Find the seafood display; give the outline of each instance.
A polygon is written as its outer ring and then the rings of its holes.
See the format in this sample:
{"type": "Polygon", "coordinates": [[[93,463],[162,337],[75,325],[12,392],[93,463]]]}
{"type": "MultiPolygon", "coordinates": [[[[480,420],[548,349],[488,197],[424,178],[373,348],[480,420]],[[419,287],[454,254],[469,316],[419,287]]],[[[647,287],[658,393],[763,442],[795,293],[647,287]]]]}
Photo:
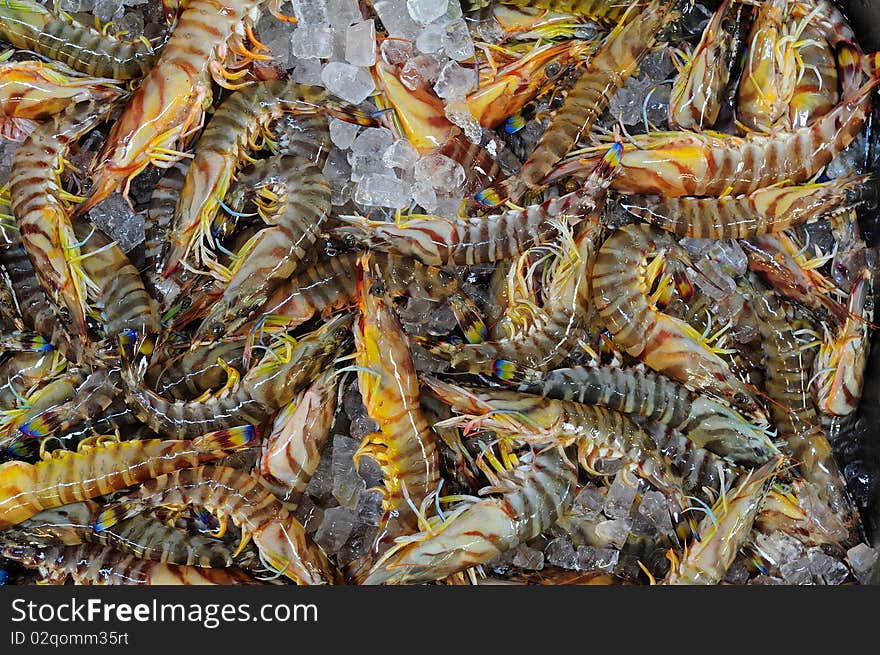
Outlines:
{"type": "Polygon", "coordinates": [[[0,580],[7,584],[422,585],[542,584],[709,585],[880,585],[880,436],[868,410],[876,404],[875,306],[880,268],[880,193],[874,96],[880,81],[880,55],[863,47],[843,8],[828,0],[192,0],[186,2],[6,0],[0,4],[0,580]]]}

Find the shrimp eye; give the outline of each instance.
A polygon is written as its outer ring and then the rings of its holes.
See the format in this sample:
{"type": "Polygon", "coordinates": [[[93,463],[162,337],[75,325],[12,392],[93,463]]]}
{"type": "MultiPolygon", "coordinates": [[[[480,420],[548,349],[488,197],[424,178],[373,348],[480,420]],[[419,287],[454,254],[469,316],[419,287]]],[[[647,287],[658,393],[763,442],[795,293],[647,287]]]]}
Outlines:
{"type": "Polygon", "coordinates": [[[741,404],[745,404],[748,400],[748,399],[745,394],[742,393],[742,392],[738,392],[734,395],[734,399],[736,403],[741,404]]]}
{"type": "Polygon", "coordinates": [[[180,307],[185,310],[191,307],[192,303],[192,302],[191,298],[187,297],[186,297],[182,299],[180,303],[180,307]]]}
{"type": "Polygon", "coordinates": [[[549,77],[554,77],[558,75],[561,71],[561,65],[557,62],[550,62],[545,68],[545,74],[549,77]]]}
{"type": "Polygon", "coordinates": [[[225,331],[222,323],[214,323],[211,325],[210,332],[214,338],[219,338],[223,336],[225,331]]]}

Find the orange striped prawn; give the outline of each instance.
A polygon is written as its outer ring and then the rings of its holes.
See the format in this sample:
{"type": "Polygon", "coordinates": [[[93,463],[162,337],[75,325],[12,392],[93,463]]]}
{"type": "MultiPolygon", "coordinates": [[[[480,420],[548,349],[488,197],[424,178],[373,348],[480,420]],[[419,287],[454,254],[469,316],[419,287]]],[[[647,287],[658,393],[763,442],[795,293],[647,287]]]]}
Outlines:
{"type": "MultiPolygon", "coordinates": [[[[741,195],[784,182],[796,184],[808,181],[850,143],[862,129],[871,106],[871,93],[880,81],[875,73],[857,92],[845,98],[827,114],[814,121],[811,125],[790,131],[776,131],[770,134],[752,133],[743,138],[714,132],[658,132],[645,135],[634,135],[631,142],[624,145],[619,172],[612,182],[612,188],[624,194],[651,194],[667,197],[741,195]]],[[[560,165],[545,181],[549,182],[592,165],[596,158],[577,156],[560,165]]],[[[860,59],[858,55],[844,48],[837,57],[853,64],[860,59]]]]}
{"type": "Polygon", "coordinates": [[[205,110],[212,100],[211,78],[223,86],[230,86],[229,80],[241,77],[243,73],[231,73],[224,68],[223,61],[230,50],[247,58],[267,57],[248,51],[242,40],[259,18],[262,6],[278,0],[192,0],[187,2],[172,34],[155,65],[134,93],[123,113],[110,130],[105,146],[90,168],[93,185],[86,200],[76,210],[82,215],[122,185],[127,195],[130,180],[151,163],[166,167],[183,156],[179,149],[202,124],[205,110]]]}
{"type": "MultiPolygon", "coordinates": [[[[60,64],[52,64],[35,61],[3,61],[0,65],[0,137],[21,142],[40,124],[71,105],[81,101],[94,100],[111,101],[120,96],[123,92],[112,79],[91,77],[80,74],[60,64]]],[[[13,52],[9,51],[0,56],[0,61],[13,52]]]]}
{"type": "Polygon", "coordinates": [[[355,456],[356,462],[365,455],[376,460],[385,474],[384,515],[377,543],[391,537],[412,532],[416,527],[418,510],[427,496],[437,488],[440,476],[435,434],[419,405],[419,383],[414,370],[406,336],[392,310],[374,260],[367,254],[360,259],[358,266],[358,287],[361,313],[354,328],[358,383],[368,415],[379,425],[379,432],[366,436],[355,456]]]}
{"type": "Polygon", "coordinates": [[[105,530],[120,521],[158,506],[182,509],[192,505],[201,506],[219,518],[221,532],[229,520],[242,529],[241,542],[235,556],[252,540],[258,549],[261,562],[269,569],[301,585],[335,584],[341,582],[341,577],[324,552],[306,533],[302,525],[263,484],[258,476],[225,466],[201,466],[203,467],[179,470],[146,481],[136,491],[107,507],[93,522],[96,533],[105,530]]]}
{"type": "Polygon", "coordinates": [[[99,439],[93,443],[83,442],[77,452],[61,450],[43,454],[44,459],[36,464],[19,461],[10,461],[0,465],[0,529],[19,523],[47,509],[93,498],[119,490],[183,467],[190,467],[219,458],[250,443],[255,437],[254,428],[250,425],[203,435],[191,441],[164,441],[159,439],[126,441],[99,439]]]}
{"type": "Polygon", "coordinates": [[[71,222],[69,203],[79,199],[63,189],[60,177],[71,144],[102,121],[109,113],[111,105],[89,102],[76,104],[32,132],[16,153],[10,181],[13,214],[21,234],[22,242],[33,263],[36,274],[46,292],[58,306],[67,310],[76,333],[83,336],[89,334],[86,320],[87,306],[87,285],[92,284],[82,269],[80,247],[71,222]]]}
{"type": "Polygon", "coordinates": [[[650,368],[674,378],[687,386],[710,392],[749,412],[760,414],[761,410],[754,398],[752,390],[735,376],[726,362],[708,346],[696,330],[681,320],[660,312],[650,301],[651,280],[658,264],[662,265],[665,257],[687,258],[670,236],[646,225],[627,225],[614,232],[600,248],[593,270],[592,286],[594,303],[615,341],[632,356],[640,359],[650,368]],[[660,256],[650,267],[646,262],[650,255],[660,256]]]}

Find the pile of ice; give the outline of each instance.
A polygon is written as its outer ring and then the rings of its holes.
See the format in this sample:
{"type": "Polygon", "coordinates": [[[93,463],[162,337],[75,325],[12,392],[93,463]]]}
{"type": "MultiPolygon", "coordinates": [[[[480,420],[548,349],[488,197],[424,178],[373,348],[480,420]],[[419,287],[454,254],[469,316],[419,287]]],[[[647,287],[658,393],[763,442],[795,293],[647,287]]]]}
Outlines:
{"type": "MultiPolygon", "coordinates": [[[[379,58],[400,69],[400,81],[411,90],[427,86],[445,103],[447,119],[463,129],[467,137],[478,143],[484,132],[466,104],[466,95],[477,87],[476,70],[458,63],[474,57],[474,45],[457,0],[380,0],[371,4],[376,16],[362,14],[358,0],[292,0],[292,11],[298,22],[292,27],[267,15],[257,24],[261,40],[272,49],[273,57],[280,65],[292,69],[292,78],[299,82],[322,86],[343,100],[369,113],[377,111],[369,98],[378,91],[371,69],[379,58]],[[376,36],[377,18],[389,36],[378,49],[376,36]]],[[[362,208],[404,209],[418,205],[423,212],[456,217],[463,196],[464,172],[460,165],[435,153],[421,153],[405,138],[385,128],[363,128],[335,117],[330,124],[332,141],[346,156],[331,155],[324,170],[334,190],[333,204],[344,205],[351,199],[362,208]]]]}

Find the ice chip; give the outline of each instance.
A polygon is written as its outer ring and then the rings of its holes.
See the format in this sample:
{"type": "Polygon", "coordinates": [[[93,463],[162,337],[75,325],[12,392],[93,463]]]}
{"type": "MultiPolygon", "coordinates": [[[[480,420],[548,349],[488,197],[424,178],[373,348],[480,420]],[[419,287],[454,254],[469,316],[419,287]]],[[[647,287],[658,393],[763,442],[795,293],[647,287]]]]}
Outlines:
{"type": "Polygon", "coordinates": [[[624,545],[631,531],[632,523],[629,518],[619,518],[600,522],[595,527],[595,534],[606,543],[620,548],[624,545]]]}
{"type": "Polygon", "coordinates": [[[546,560],[551,565],[567,569],[576,569],[578,565],[578,557],[571,542],[568,537],[560,537],[548,543],[544,552],[546,560]]]}
{"type": "Polygon", "coordinates": [[[332,493],[341,506],[352,508],[356,507],[360,495],[363,491],[365,486],[353,463],[353,456],[360,446],[360,440],[338,434],[333,436],[332,465],[331,469],[333,481],[332,486],[332,493]]]}
{"type": "Polygon", "coordinates": [[[445,116],[454,124],[460,127],[464,132],[467,139],[471,142],[478,145],[481,143],[483,135],[483,127],[477,119],[471,112],[470,108],[466,100],[462,97],[454,97],[447,99],[444,111],[445,116]]]}
{"type": "Polygon", "coordinates": [[[605,497],[605,502],[603,508],[604,513],[610,518],[615,518],[628,517],[630,513],[637,491],[637,486],[632,483],[627,482],[623,473],[618,473],[608,491],[605,497]]]}
{"type": "Polygon", "coordinates": [[[668,535],[672,534],[674,528],[672,522],[669,511],[668,499],[662,493],[655,491],[648,491],[643,495],[638,511],[648,519],[661,534],[668,535]]]}
{"type": "Polygon", "coordinates": [[[860,543],[847,551],[847,558],[853,571],[854,576],[862,584],[872,584],[874,575],[880,555],[878,551],[864,543],[860,543]]]}
{"type": "Polygon", "coordinates": [[[337,30],[342,30],[355,23],[362,21],[363,17],[359,7],[359,0],[327,0],[327,10],[330,26],[337,30]]]}
{"type": "Polygon", "coordinates": [[[117,242],[122,250],[127,253],[145,240],[143,215],[134,213],[128,202],[122,194],[114,193],[109,196],[90,211],[89,216],[94,223],[107,234],[109,238],[117,242]]]}
{"type": "Polygon", "coordinates": [[[316,59],[329,58],[333,53],[334,45],[333,32],[330,28],[317,25],[306,25],[297,25],[291,36],[291,50],[293,55],[301,59],[316,59]]]}
{"type": "Polygon", "coordinates": [[[424,27],[416,39],[416,47],[420,52],[427,53],[437,53],[441,51],[443,47],[443,36],[445,33],[445,27],[437,23],[433,23],[424,27]]]}
{"type": "Polygon", "coordinates": [[[421,207],[427,213],[432,213],[436,210],[438,203],[436,191],[430,181],[423,180],[416,182],[413,186],[413,198],[415,203],[421,207]]]}
{"type": "Polygon", "coordinates": [[[360,126],[356,124],[333,117],[329,121],[329,129],[331,141],[341,150],[346,150],[350,148],[360,130],[360,126]]]}
{"type": "Polygon", "coordinates": [[[340,206],[345,204],[350,199],[352,190],[351,175],[351,168],[347,160],[340,150],[334,148],[328,156],[323,169],[323,173],[331,188],[331,203],[335,206],[340,206]]]}
{"type": "Polygon", "coordinates": [[[392,66],[396,66],[405,64],[413,58],[414,54],[413,48],[411,42],[395,39],[384,39],[379,46],[379,51],[382,58],[385,62],[392,66]]]}
{"type": "Polygon", "coordinates": [[[410,195],[404,184],[396,177],[385,175],[370,174],[363,177],[356,185],[353,198],[357,203],[367,206],[387,207],[397,209],[402,209],[410,204],[410,195]]]}
{"type": "Polygon", "coordinates": [[[526,570],[541,570],[544,566],[545,554],[522,543],[516,550],[513,556],[512,564],[517,567],[526,570]]]}
{"type": "Polygon", "coordinates": [[[811,574],[828,586],[836,586],[841,584],[845,581],[849,574],[847,566],[842,562],[837,559],[826,554],[819,548],[814,548],[809,550],[808,555],[809,566],[811,574]]]}
{"type": "Polygon", "coordinates": [[[439,153],[431,153],[419,159],[414,168],[415,180],[429,182],[434,189],[448,192],[462,188],[466,177],[463,167],[457,162],[439,153]]]}
{"type": "Polygon", "coordinates": [[[462,97],[466,95],[475,87],[476,80],[472,70],[464,68],[454,61],[450,61],[441,68],[434,89],[439,97],[444,98],[462,97]]]}
{"type": "Polygon", "coordinates": [[[396,168],[403,171],[407,170],[411,170],[419,158],[419,153],[406,138],[401,138],[396,141],[386,149],[382,156],[385,166],[389,168],[396,168]]]}
{"type": "Polygon", "coordinates": [[[329,25],[329,16],[326,0],[291,0],[294,14],[297,19],[299,25],[329,25]]]}
{"type": "Polygon", "coordinates": [[[94,5],[93,12],[94,16],[102,23],[106,23],[122,17],[123,13],[123,5],[121,0],[96,0],[94,5]]]}
{"type": "Polygon", "coordinates": [[[419,25],[409,14],[406,4],[406,0],[377,0],[371,4],[374,10],[386,28],[389,37],[400,38],[414,41],[421,29],[419,25]]]}
{"type": "Polygon", "coordinates": [[[809,565],[809,559],[805,557],[797,560],[784,562],[779,567],[780,572],[788,585],[812,585],[813,583],[809,565]]]}
{"type": "Polygon", "coordinates": [[[586,520],[590,520],[595,519],[602,510],[605,502],[605,497],[599,489],[593,484],[586,484],[574,499],[573,509],[578,515],[586,520]]]}
{"type": "Polygon", "coordinates": [[[448,0],[407,0],[406,3],[408,12],[412,19],[421,24],[425,25],[431,23],[442,16],[446,14],[448,6],[448,0]]]}
{"type": "Polygon", "coordinates": [[[328,553],[336,553],[345,543],[351,534],[357,517],[352,509],[345,507],[336,507],[325,510],[323,520],[314,537],[315,541],[328,553]]]}
{"type": "Polygon", "coordinates": [[[375,83],[368,69],[363,67],[358,67],[342,62],[328,62],[322,71],[321,76],[322,83],[328,90],[351,104],[360,104],[375,91],[375,83]]]}
{"type": "Polygon", "coordinates": [[[618,562],[620,550],[611,548],[598,548],[586,545],[578,546],[577,553],[577,569],[585,571],[612,571],[618,562]]]}
{"type": "Polygon", "coordinates": [[[443,47],[444,51],[450,58],[461,62],[474,56],[474,45],[470,33],[464,20],[459,19],[453,21],[446,25],[443,37],[443,47]]]}
{"type": "Polygon", "coordinates": [[[291,78],[294,82],[319,86],[323,86],[324,83],[321,77],[322,67],[320,60],[314,59],[301,59],[293,58],[294,68],[291,78]]]}
{"type": "Polygon", "coordinates": [[[376,61],[376,38],[374,21],[370,19],[353,25],[347,28],[345,42],[345,59],[354,66],[373,66],[376,61]]]}

